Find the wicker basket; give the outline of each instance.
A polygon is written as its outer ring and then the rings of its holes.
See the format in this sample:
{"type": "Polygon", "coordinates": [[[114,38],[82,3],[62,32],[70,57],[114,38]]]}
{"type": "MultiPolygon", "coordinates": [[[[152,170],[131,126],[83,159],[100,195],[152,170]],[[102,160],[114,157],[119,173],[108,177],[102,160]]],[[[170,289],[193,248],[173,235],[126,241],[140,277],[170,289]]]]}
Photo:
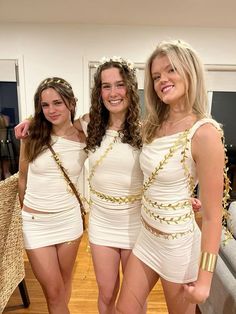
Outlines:
{"type": "Polygon", "coordinates": [[[10,297],[17,286],[23,279],[25,275],[24,269],[23,248],[22,222],[21,215],[21,210],[18,198],[18,173],[0,182],[0,312],[1,314],[10,297]]]}

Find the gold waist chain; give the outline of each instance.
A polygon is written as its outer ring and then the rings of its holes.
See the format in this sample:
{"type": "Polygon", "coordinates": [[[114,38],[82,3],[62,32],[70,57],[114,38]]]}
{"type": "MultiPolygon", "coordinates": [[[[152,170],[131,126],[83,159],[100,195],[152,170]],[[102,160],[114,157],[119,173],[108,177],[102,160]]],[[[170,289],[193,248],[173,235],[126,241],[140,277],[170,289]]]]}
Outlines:
{"type": "Polygon", "coordinates": [[[176,210],[180,208],[192,207],[191,202],[190,200],[185,200],[173,203],[161,203],[154,201],[150,200],[144,193],[143,198],[147,204],[148,203],[151,207],[166,210],[176,210]]]}
{"type": "Polygon", "coordinates": [[[194,214],[192,211],[182,215],[180,215],[176,217],[169,217],[171,218],[163,217],[161,216],[152,211],[143,205],[143,209],[148,216],[153,219],[160,222],[160,223],[173,224],[178,224],[191,220],[193,220],[194,214]]]}
{"type": "Polygon", "coordinates": [[[141,193],[133,195],[123,196],[113,196],[99,192],[90,187],[90,192],[94,194],[103,200],[113,203],[118,203],[120,204],[124,203],[125,204],[129,203],[133,203],[139,200],[141,200],[142,196],[142,194],[141,193]]]}
{"type": "Polygon", "coordinates": [[[162,238],[169,240],[172,239],[176,239],[184,236],[188,234],[193,233],[194,229],[195,229],[193,224],[193,226],[192,229],[190,229],[184,232],[166,233],[159,230],[153,227],[146,222],[142,216],[141,215],[141,220],[142,224],[145,228],[147,230],[153,234],[154,236],[162,238]]]}

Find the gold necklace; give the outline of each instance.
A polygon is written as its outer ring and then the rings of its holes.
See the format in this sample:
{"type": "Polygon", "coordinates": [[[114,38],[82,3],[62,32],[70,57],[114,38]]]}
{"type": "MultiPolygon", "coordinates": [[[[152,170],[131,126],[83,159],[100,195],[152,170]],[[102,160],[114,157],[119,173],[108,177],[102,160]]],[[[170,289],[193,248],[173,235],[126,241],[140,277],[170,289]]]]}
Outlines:
{"type": "MultiPolygon", "coordinates": [[[[167,136],[168,132],[167,131],[168,125],[169,123],[169,127],[173,128],[177,126],[180,123],[186,120],[187,118],[191,117],[191,114],[189,114],[184,117],[180,119],[175,121],[167,120],[163,122],[162,127],[163,134],[160,136],[167,136]]],[[[185,127],[183,131],[186,129],[185,127]]]]}
{"type": "Polygon", "coordinates": [[[174,126],[179,123],[183,121],[190,116],[192,115],[190,114],[189,114],[184,117],[180,119],[175,121],[171,120],[167,120],[164,122],[168,123],[171,123],[172,125],[173,126],[174,126]]]}
{"type": "Polygon", "coordinates": [[[64,134],[60,135],[61,134],[56,134],[54,131],[54,134],[55,136],[63,138],[72,136],[73,135],[78,131],[73,127],[69,128],[64,134]],[[69,130],[72,130],[71,134],[70,132],[69,134],[69,130]]]}

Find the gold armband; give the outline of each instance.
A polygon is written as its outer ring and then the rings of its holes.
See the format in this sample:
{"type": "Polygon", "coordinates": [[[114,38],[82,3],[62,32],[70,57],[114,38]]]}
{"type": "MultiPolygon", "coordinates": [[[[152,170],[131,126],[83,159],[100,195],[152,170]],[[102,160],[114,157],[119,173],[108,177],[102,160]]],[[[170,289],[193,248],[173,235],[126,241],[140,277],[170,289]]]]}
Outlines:
{"type": "Polygon", "coordinates": [[[217,259],[217,255],[212,253],[206,252],[201,252],[200,265],[199,267],[203,270],[210,272],[214,272],[216,265],[217,259]]]}

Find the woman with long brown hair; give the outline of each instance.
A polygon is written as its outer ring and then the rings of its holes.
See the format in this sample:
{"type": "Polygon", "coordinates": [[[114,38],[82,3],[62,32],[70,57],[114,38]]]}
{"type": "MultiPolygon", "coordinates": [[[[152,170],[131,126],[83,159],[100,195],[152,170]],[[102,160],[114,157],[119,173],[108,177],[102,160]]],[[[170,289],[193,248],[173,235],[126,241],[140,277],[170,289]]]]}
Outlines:
{"type": "Polygon", "coordinates": [[[62,78],[52,77],[41,82],[36,91],[34,98],[35,112],[30,125],[28,137],[22,141],[20,153],[19,176],[19,196],[22,209],[24,244],[32,269],[44,292],[50,314],[69,314],[68,304],[71,293],[72,272],[83,230],[79,204],[75,196],[69,188],[67,183],[49,147],[53,148],[59,161],[66,170],[72,182],[76,185],[85,160],[87,156],[84,150],[86,137],[73,126],[73,122],[75,113],[76,99],[70,84],[62,78]]]}
{"type": "Polygon", "coordinates": [[[89,182],[91,197],[91,203],[89,223],[89,238],[94,267],[99,290],[98,303],[99,314],[114,314],[116,298],[119,290],[120,280],[120,264],[124,272],[126,264],[137,237],[140,227],[140,213],[143,176],[139,164],[139,157],[141,145],[140,122],[140,108],[137,83],[135,71],[131,63],[121,58],[111,58],[103,61],[98,67],[94,77],[94,85],[92,90],[91,105],[89,116],[88,133],[86,150],[88,154],[90,171],[89,182]]]}

